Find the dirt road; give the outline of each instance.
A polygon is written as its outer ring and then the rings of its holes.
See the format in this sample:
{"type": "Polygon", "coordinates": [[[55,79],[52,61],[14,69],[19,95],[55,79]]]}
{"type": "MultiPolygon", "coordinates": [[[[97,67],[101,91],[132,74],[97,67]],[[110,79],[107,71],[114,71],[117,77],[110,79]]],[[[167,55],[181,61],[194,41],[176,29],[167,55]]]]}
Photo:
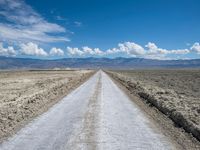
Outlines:
{"type": "Polygon", "coordinates": [[[54,106],[48,111],[31,122],[17,133],[17,134],[5,141],[0,146],[0,150],[56,150],[73,149],[71,150],[82,149],[92,150],[97,149],[110,149],[108,150],[122,149],[126,150],[131,149],[146,149],[155,150],[157,149],[162,150],[175,149],[169,139],[163,135],[143,113],[125,94],[104,72],[99,71],[86,82],[54,106]]]}

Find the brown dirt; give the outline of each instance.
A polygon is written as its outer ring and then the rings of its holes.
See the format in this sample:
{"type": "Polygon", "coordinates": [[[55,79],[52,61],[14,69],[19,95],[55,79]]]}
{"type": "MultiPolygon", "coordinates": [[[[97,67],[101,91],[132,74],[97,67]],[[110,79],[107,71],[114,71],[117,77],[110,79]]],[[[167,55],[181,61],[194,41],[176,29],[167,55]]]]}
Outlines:
{"type": "Polygon", "coordinates": [[[94,74],[94,71],[84,70],[56,71],[47,71],[6,71],[0,72],[0,140],[2,140],[14,133],[25,124],[32,119],[42,113],[48,110],[48,108],[57,102],[63,97],[82,83],[92,75],[94,74]]]}
{"type": "Polygon", "coordinates": [[[179,71],[171,70],[135,70],[133,71],[116,71],[108,72],[111,77],[112,77],[122,85],[133,95],[138,95],[138,97],[142,98],[144,102],[149,105],[151,109],[146,110],[151,111],[155,108],[164,114],[165,117],[160,117],[165,119],[169,118],[173,120],[174,124],[169,121],[167,125],[163,124],[164,121],[159,121],[158,116],[157,113],[152,113],[154,114],[153,118],[158,121],[162,124],[166,130],[171,130],[171,134],[178,143],[184,145],[184,149],[190,148],[192,147],[196,147],[200,148],[200,143],[190,135],[186,133],[184,134],[185,131],[191,134],[199,140],[199,132],[200,116],[198,111],[200,108],[200,100],[198,96],[200,94],[196,90],[200,88],[200,83],[199,79],[200,75],[200,70],[177,70],[179,71]],[[174,126],[173,130],[169,128],[170,124],[174,126]]]}

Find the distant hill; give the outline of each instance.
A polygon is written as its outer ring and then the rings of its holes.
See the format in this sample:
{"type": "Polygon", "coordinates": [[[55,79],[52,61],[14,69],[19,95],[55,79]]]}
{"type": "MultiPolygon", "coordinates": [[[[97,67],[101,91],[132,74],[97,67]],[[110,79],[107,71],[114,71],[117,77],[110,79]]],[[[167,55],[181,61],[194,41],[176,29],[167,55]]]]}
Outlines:
{"type": "Polygon", "coordinates": [[[27,58],[3,57],[0,57],[0,69],[41,69],[62,68],[106,68],[121,69],[152,68],[200,68],[200,59],[184,60],[158,60],[139,58],[124,58],[120,57],[112,59],[110,58],[95,58],[91,57],[85,58],[68,58],[52,60],[33,59],[27,58]]]}

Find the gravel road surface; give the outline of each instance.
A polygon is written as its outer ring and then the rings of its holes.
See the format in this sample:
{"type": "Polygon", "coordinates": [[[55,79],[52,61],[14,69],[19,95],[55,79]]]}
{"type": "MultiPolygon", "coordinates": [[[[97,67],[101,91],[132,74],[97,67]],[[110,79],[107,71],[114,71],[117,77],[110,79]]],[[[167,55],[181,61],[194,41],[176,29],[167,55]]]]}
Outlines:
{"type": "Polygon", "coordinates": [[[156,127],[145,115],[136,104],[134,104],[118,86],[102,71],[98,71],[96,74],[78,88],[72,92],[62,100],[51,108],[45,113],[35,119],[6,141],[0,144],[0,150],[70,150],[82,149],[93,150],[97,149],[108,150],[116,150],[120,149],[125,150],[134,149],[163,150],[174,149],[172,142],[159,131],[156,127]]]}

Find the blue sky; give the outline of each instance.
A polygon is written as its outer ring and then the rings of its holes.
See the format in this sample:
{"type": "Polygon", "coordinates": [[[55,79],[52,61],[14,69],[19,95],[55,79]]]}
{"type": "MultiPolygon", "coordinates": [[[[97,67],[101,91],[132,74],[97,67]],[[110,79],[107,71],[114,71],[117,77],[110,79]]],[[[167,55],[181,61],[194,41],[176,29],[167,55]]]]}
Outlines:
{"type": "Polygon", "coordinates": [[[49,59],[69,57],[121,57],[138,57],[156,59],[181,59],[200,58],[200,12],[199,8],[200,4],[199,0],[121,0],[63,0],[55,1],[43,0],[39,1],[31,0],[0,0],[0,55],[7,56],[49,59]]]}

